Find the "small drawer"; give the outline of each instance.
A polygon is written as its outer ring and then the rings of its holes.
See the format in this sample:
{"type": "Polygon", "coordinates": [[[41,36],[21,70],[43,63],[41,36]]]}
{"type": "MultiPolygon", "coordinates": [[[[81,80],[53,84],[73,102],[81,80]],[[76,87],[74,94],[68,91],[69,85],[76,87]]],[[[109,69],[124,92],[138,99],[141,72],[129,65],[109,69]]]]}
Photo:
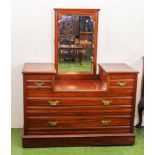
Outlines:
{"type": "Polygon", "coordinates": [[[117,94],[122,93],[131,93],[131,95],[134,91],[133,81],[134,82],[133,80],[111,80],[110,83],[109,88],[109,92],[112,93],[119,93],[117,94]]]}
{"type": "Polygon", "coordinates": [[[89,128],[87,127],[91,128],[98,127],[105,128],[109,126],[130,126],[131,124],[131,117],[129,116],[108,116],[110,117],[102,116],[94,116],[88,117],[90,116],[85,116],[85,118],[78,116],[57,116],[53,117],[47,117],[49,118],[43,117],[28,117],[28,128],[38,128],[36,129],[43,128],[57,129],[66,128],[89,128]]]}
{"type": "Polygon", "coordinates": [[[44,86],[51,86],[52,81],[50,80],[27,80],[27,86],[35,86],[39,87],[44,86]]]}
{"type": "Polygon", "coordinates": [[[54,89],[54,83],[55,79],[54,75],[24,75],[24,79],[25,85],[27,91],[50,91],[54,89]]]}
{"type": "Polygon", "coordinates": [[[119,87],[123,87],[121,88],[126,87],[130,87],[134,85],[134,80],[132,79],[129,80],[125,79],[123,80],[110,80],[110,87],[112,86],[119,87]]]}
{"type": "Polygon", "coordinates": [[[26,89],[30,91],[33,90],[31,91],[35,90],[39,91],[40,90],[51,90],[52,88],[52,81],[50,80],[27,80],[27,82],[26,89]]]}
{"type": "Polygon", "coordinates": [[[63,97],[65,98],[59,97],[28,97],[27,100],[27,105],[30,106],[42,106],[53,107],[57,106],[57,107],[74,106],[109,106],[126,105],[132,105],[132,97],[114,97],[92,98],[73,98],[63,97]]]}

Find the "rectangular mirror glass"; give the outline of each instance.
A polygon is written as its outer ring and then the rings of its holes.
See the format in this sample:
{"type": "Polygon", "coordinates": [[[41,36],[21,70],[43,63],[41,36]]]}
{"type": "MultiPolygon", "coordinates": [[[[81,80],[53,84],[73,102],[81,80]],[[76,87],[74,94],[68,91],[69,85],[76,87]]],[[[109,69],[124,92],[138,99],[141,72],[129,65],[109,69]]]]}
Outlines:
{"type": "Polygon", "coordinates": [[[94,43],[94,26],[95,22],[93,20],[91,16],[77,15],[73,15],[65,14],[61,16],[60,16],[58,20],[58,72],[61,73],[76,73],[74,72],[83,73],[92,73],[93,69],[93,63],[94,43]]]}

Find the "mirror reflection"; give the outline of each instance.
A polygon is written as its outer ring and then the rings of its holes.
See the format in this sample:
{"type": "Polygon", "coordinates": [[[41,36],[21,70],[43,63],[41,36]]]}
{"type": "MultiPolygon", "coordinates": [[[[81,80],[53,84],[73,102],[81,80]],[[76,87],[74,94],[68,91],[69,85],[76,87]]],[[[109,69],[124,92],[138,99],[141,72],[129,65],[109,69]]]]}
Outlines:
{"type": "Polygon", "coordinates": [[[58,55],[58,69],[59,73],[70,73],[74,72],[85,73],[92,73],[93,69],[93,58],[94,38],[94,22],[91,16],[73,15],[62,15],[58,21],[58,50],[59,48],[58,55]]]}

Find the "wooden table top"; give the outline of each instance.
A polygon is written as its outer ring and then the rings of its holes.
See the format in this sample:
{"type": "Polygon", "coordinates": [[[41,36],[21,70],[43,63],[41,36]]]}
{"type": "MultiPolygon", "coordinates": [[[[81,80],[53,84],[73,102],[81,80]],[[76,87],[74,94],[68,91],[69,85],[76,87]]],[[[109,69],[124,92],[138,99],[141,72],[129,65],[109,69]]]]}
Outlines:
{"type": "Polygon", "coordinates": [[[98,65],[107,73],[138,73],[136,70],[124,63],[102,63],[98,65]]]}
{"type": "Polygon", "coordinates": [[[53,63],[26,63],[24,64],[23,73],[46,73],[55,74],[56,72],[55,68],[53,63]]]}

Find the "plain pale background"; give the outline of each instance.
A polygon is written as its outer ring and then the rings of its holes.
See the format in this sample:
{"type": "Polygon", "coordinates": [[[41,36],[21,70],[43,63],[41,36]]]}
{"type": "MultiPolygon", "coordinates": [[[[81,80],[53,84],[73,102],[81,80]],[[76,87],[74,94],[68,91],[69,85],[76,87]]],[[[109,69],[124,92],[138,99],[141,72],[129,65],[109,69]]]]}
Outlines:
{"type": "MultiPolygon", "coordinates": [[[[137,102],[138,103],[140,96],[140,89],[141,75],[142,65],[141,56],[143,56],[143,0],[75,0],[13,0],[12,5],[12,59],[11,66],[12,76],[11,80],[12,84],[11,107],[11,116],[12,128],[21,128],[23,125],[23,97],[22,74],[22,70],[24,63],[29,62],[54,62],[54,12],[53,8],[97,8],[101,9],[99,13],[99,22],[98,51],[98,55],[97,59],[98,63],[103,62],[101,63],[109,62],[126,63],[132,66],[140,72],[138,79],[137,102]]],[[[136,113],[135,124],[137,121],[137,115],[136,113]]]]}

